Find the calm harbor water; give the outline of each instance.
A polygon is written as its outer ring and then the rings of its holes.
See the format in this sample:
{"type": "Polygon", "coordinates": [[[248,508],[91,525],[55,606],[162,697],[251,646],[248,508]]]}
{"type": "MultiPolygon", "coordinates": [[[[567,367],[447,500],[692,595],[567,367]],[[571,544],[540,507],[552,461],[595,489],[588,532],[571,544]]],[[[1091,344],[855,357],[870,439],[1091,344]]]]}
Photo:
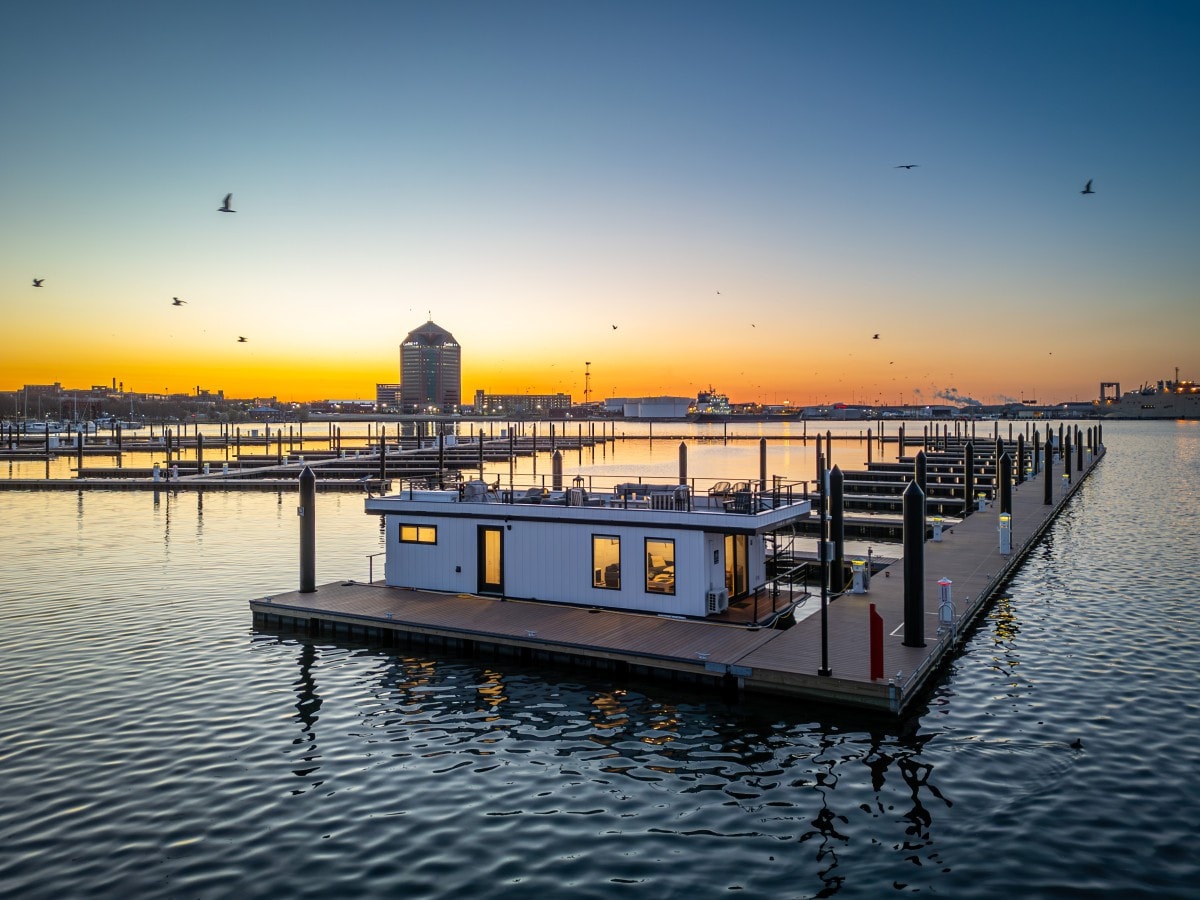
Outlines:
{"type": "MultiPolygon", "coordinates": [[[[1191,896],[1200,877],[1195,837],[1200,811],[1199,593],[1193,584],[1200,551],[1200,423],[1106,423],[1108,455],[1023,567],[918,713],[900,723],[858,718],[785,702],[731,702],[657,683],[614,683],[601,676],[261,632],[252,628],[247,599],[298,584],[295,495],[247,493],[0,492],[0,892],[9,897],[528,897],[538,894],[589,897],[864,897],[916,893],[954,897],[1191,896]]],[[[364,515],[360,495],[318,495],[318,583],[367,576],[367,555],[382,549],[378,520],[364,515]]],[[[572,467],[651,475],[675,471],[675,445],[625,443],[572,467]]],[[[688,469],[695,476],[755,477],[758,445],[713,442],[691,448],[688,469]]],[[[811,445],[771,449],[771,471],[811,479],[811,445]]],[[[857,468],[865,451],[849,442],[834,461],[857,468]]]]}

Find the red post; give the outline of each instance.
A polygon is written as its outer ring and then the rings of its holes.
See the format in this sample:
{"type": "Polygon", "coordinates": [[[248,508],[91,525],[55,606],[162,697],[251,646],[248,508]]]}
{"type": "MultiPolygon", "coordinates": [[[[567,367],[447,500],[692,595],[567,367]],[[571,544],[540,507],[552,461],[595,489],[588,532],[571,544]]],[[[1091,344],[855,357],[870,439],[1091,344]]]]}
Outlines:
{"type": "Polygon", "coordinates": [[[870,676],[872,680],[882,679],[884,675],[883,630],[883,619],[876,611],[876,605],[871,603],[869,609],[870,661],[870,676]]]}

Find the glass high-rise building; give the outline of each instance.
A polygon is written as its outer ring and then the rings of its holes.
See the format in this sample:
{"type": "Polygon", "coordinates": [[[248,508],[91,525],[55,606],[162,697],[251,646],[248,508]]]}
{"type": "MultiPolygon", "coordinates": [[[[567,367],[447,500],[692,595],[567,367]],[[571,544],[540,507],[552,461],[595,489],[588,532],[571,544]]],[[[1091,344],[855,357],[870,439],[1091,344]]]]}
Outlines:
{"type": "Polygon", "coordinates": [[[400,368],[401,380],[400,399],[402,412],[454,412],[461,403],[461,350],[453,335],[430,320],[423,325],[409,333],[400,347],[400,368]]]}

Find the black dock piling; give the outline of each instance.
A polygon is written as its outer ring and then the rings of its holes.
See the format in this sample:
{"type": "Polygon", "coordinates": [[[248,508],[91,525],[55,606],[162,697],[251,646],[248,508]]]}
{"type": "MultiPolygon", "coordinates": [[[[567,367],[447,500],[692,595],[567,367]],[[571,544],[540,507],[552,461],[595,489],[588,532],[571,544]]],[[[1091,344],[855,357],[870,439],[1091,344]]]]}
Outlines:
{"type": "Polygon", "coordinates": [[[438,485],[439,489],[444,487],[445,465],[445,435],[443,430],[439,428],[437,437],[438,447],[438,485]]]}
{"type": "MultiPolygon", "coordinates": [[[[923,496],[927,496],[928,491],[927,484],[927,471],[928,465],[926,452],[922,450],[916,454],[914,461],[914,479],[921,491],[923,496]]],[[[924,523],[926,520],[926,510],[922,509],[922,534],[924,537],[924,523]]]]}
{"type": "Polygon", "coordinates": [[[844,476],[839,466],[835,465],[830,471],[829,480],[829,526],[830,530],[829,539],[833,546],[833,563],[830,585],[835,593],[841,593],[845,585],[846,576],[844,526],[844,476]]]}
{"type": "Polygon", "coordinates": [[[1001,455],[997,469],[997,477],[1000,514],[1012,514],[1012,504],[1013,464],[1011,456],[1006,452],[1001,455]]]}
{"type": "Polygon", "coordinates": [[[316,477],[310,466],[305,466],[299,477],[299,498],[298,515],[300,519],[300,593],[311,593],[316,591],[315,564],[315,515],[316,477]]]}
{"type": "MultiPolygon", "coordinates": [[[[380,439],[379,450],[379,469],[380,493],[384,493],[384,487],[387,477],[387,458],[386,427],[381,424],[379,439],[380,439]]],[[[402,480],[399,489],[402,490],[402,480]]]]}
{"type": "Polygon", "coordinates": [[[924,580],[925,496],[914,480],[903,493],[903,548],[904,606],[904,634],[903,645],[911,647],[924,647],[924,580]]]}
{"type": "Polygon", "coordinates": [[[819,532],[818,541],[821,576],[821,604],[820,608],[821,628],[821,660],[817,675],[828,678],[832,673],[829,663],[828,638],[829,550],[827,536],[827,482],[824,459],[820,451],[820,442],[818,434],[817,466],[819,493],[819,532]]]}
{"type": "Polygon", "coordinates": [[[1044,505],[1052,505],[1052,497],[1053,491],[1052,487],[1053,457],[1052,437],[1048,431],[1045,446],[1045,467],[1043,476],[1044,494],[1044,505]]]}
{"type": "Polygon", "coordinates": [[[688,480],[687,451],[686,443],[681,440],[678,450],[678,470],[679,474],[678,481],[679,485],[686,485],[688,480]]]}
{"type": "Polygon", "coordinates": [[[1017,455],[1015,476],[1015,480],[1017,485],[1023,484],[1024,480],[1026,451],[1024,434],[1018,434],[1017,439],[1017,455]]]}
{"type": "Polygon", "coordinates": [[[974,508],[974,446],[972,441],[967,441],[964,447],[964,479],[963,483],[964,499],[964,518],[968,517],[972,512],[974,508]]]}

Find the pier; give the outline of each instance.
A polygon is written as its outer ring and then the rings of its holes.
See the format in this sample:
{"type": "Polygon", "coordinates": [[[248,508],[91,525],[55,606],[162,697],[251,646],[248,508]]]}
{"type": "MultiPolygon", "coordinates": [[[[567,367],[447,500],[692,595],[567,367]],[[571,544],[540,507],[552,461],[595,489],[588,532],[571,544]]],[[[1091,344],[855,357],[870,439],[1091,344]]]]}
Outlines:
{"type": "MultiPolygon", "coordinates": [[[[791,628],[762,627],[745,606],[759,597],[732,601],[728,615],[700,620],[465,594],[450,594],[389,587],[373,579],[336,581],[309,592],[285,592],[249,601],[257,628],[436,649],[488,658],[517,658],[524,662],[595,667],[622,677],[665,677],[724,691],[785,697],[900,716],[917,703],[986,608],[1105,454],[1102,442],[1089,431],[1086,444],[1077,428],[1051,460],[1039,459],[1036,445],[1022,446],[1013,471],[1009,454],[1022,445],[997,442],[990,449],[1012,477],[1005,483],[992,482],[976,493],[974,478],[994,462],[982,459],[959,475],[964,507],[958,519],[921,513],[921,538],[905,537],[905,557],[870,575],[868,584],[831,591],[827,603],[812,594],[795,602],[791,628]],[[911,547],[918,547],[920,576],[914,580],[905,566],[918,563],[911,547]]],[[[918,476],[897,479],[908,491],[917,480],[949,479],[962,450],[946,441],[934,468],[921,453],[896,461],[918,476]]]]}
{"type": "Polygon", "coordinates": [[[488,436],[484,428],[469,436],[390,435],[385,425],[366,435],[343,439],[339,429],[330,428],[327,436],[264,429],[228,430],[219,435],[175,433],[166,428],[156,435],[131,439],[120,434],[101,436],[84,432],[30,435],[10,431],[0,434],[0,461],[46,461],[46,477],[0,478],[0,490],[76,490],[92,488],[115,490],[293,490],[305,465],[320,469],[320,491],[387,491],[394,479],[400,482],[454,483],[464,473],[482,470],[485,464],[505,463],[550,452],[579,453],[615,440],[609,430],[579,427],[573,435],[552,427],[539,436],[536,424],[526,433],[518,426],[501,429],[502,437],[488,436]],[[50,461],[61,458],[74,461],[72,478],[50,478],[50,461]],[[125,465],[127,454],[161,456],[151,465],[125,465]]]}

